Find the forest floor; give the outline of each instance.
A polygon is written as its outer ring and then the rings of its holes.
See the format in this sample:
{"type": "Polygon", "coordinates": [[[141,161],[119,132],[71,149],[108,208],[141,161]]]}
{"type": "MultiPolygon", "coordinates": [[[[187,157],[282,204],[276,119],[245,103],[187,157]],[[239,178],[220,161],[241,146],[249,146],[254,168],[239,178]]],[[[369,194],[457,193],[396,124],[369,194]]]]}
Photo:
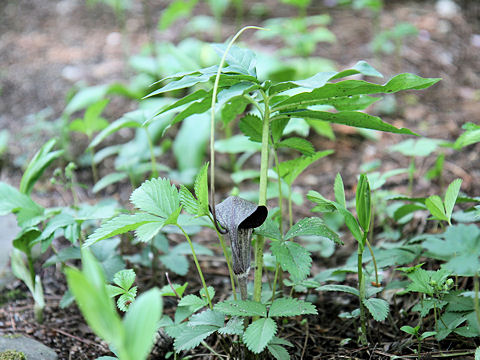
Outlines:
{"type": "MultiPolygon", "coordinates": [[[[0,2],[0,129],[8,129],[11,139],[6,156],[0,159],[0,180],[18,187],[24,164],[47,138],[57,135],[55,123],[64,109],[66,96],[72,87],[80,83],[91,85],[126,81],[131,73],[124,55],[120,31],[110,10],[101,6],[89,8],[80,0],[45,1],[8,0],[0,2]]],[[[329,13],[332,19],[329,29],[338,37],[335,44],[319,44],[316,55],[332,60],[340,70],[352,65],[362,58],[384,74],[387,79],[400,72],[410,72],[425,77],[441,77],[443,81],[422,92],[410,92],[398,102],[396,111],[382,117],[396,127],[406,127],[424,136],[446,140],[455,140],[462,131],[461,126],[467,122],[480,123],[480,5],[474,1],[466,1],[452,14],[441,14],[435,6],[436,1],[393,1],[382,11],[380,28],[385,29],[400,21],[409,21],[420,30],[419,36],[404,41],[400,59],[392,55],[373,55],[369,44],[373,36],[372,17],[367,12],[327,7],[316,1],[309,13],[329,13]]],[[[282,336],[294,344],[291,354],[293,359],[389,359],[395,355],[414,359],[415,343],[397,328],[408,321],[399,310],[411,306],[408,296],[399,300],[387,321],[370,325],[370,347],[360,347],[355,343],[356,335],[355,321],[338,319],[340,311],[351,311],[358,306],[353,296],[324,293],[317,296],[318,316],[308,317],[306,323],[295,318],[282,327],[282,336]],[[340,345],[344,339],[353,339],[348,344],[340,345]]],[[[98,356],[111,354],[106,344],[99,340],[86,325],[76,306],[60,309],[59,302],[66,288],[65,280],[60,268],[51,267],[41,270],[46,300],[45,321],[38,325],[33,318],[33,302],[26,288],[16,280],[0,291],[0,334],[19,333],[35,338],[56,351],[61,359],[93,359],[98,356]]],[[[348,199],[354,197],[356,177],[362,164],[378,159],[382,161],[382,171],[408,167],[409,159],[396,153],[389,152],[389,147],[407,137],[385,133],[375,140],[367,138],[338,125],[335,141],[313,136],[309,138],[318,149],[335,149],[335,154],[313,165],[297,181],[294,188],[304,194],[313,188],[329,198],[333,194],[333,179],[339,171],[344,179],[348,199]]],[[[460,152],[446,149],[444,183],[459,177],[463,179],[462,191],[471,196],[479,196],[480,162],[480,143],[460,152]]],[[[425,359],[458,354],[464,349],[473,349],[476,340],[450,337],[440,343],[425,340],[422,350],[425,359]]],[[[130,12],[126,24],[129,54],[137,53],[148,40],[141,9],[136,4],[130,12]]],[[[201,260],[208,283],[215,287],[220,298],[226,297],[229,290],[225,267],[219,252],[218,257],[201,260]]],[[[438,193],[441,184],[424,181],[423,174],[434,164],[434,157],[417,160],[418,176],[413,187],[415,196],[426,196],[438,193]]],[[[353,250],[355,244],[347,239],[346,244],[329,258],[314,258],[313,272],[317,273],[329,267],[341,265],[353,250]]],[[[66,205],[70,200],[67,193],[62,196],[48,184],[42,184],[34,199],[45,206],[66,205]]],[[[105,117],[114,119],[132,108],[132,103],[121,99],[114,99],[105,117]]],[[[406,194],[408,179],[404,173],[389,180],[388,188],[406,194]]],[[[168,340],[162,339],[156,344],[151,359],[162,359],[172,347],[168,340]]],[[[151,279],[151,272],[138,273],[138,283],[147,286],[160,285],[163,280],[151,279]]],[[[118,188],[112,196],[123,203],[127,202],[132,188],[126,185],[118,188]]],[[[235,32],[234,19],[224,18],[223,39],[235,32]]],[[[99,197],[82,188],[78,190],[80,201],[97,202],[99,197]]],[[[271,6],[271,17],[291,15],[283,7],[276,9],[276,1],[267,1],[271,6]]],[[[156,35],[158,41],[177,41],[177,36],[173,29],[156,35]]],[[[192,268],[188,275],[190,291],[200,290],[196,274],[192,268]]],[[[86,169],[78,174],[79,180],[91,188],[93,180],[86,169]]],[[[306,204],[295,208],[295,217],[308,215],[311,209],[306,204]]],[[[263,46],[247,34],[244,40],[253,48],[263,46]]],[[[260,23],[261,19],[247,17],[244,21],[250,24],[260,23]]],[[[82,153],[81,145],[72,142],[73,152],[82,153]]],[[[166,313],[172,313],[174,304],[166,301],[166,313]]],[[[152,7],[152,17],[158,16],[161,8],[152,7]]],[[[215,346],[216,338],[210,338],[211,345],[215,346]]],[[[208,245],[208,234],[203,241],[208,245]]],[[[201,358],[199,352],[192,358],[201,358]]]]}

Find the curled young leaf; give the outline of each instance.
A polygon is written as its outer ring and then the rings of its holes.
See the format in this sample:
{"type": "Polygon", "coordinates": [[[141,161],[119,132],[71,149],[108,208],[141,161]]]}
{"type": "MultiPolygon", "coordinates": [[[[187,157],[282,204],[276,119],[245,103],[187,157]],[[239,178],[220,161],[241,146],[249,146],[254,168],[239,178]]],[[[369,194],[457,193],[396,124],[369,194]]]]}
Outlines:
{"type": "Polygon", "coordinates": [[[221,226],[227,231],[226,235],[229,239],[232,247],[233,263],[233,271],[238,276],[247,276],[250,269],[251,255],[251,238],[253,229],[263,224],[268,214],[268,209],[264,206],[258,206],[255,204],[236,196],[230,196],[215,207],[216,215],[221,226]]]}

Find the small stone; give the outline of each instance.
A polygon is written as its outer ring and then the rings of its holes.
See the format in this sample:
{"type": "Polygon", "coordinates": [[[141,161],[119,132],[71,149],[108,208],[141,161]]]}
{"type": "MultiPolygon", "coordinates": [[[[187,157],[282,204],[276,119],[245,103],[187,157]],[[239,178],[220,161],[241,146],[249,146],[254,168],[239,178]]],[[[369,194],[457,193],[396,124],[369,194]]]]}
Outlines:
{"type": "Polygon", "coordinates": [[[451,18],[458,14],[459,9],[458,5],[453,1],[451,0],[440,0],[436,2],[435,8],[438,14],[442,17],[447,18],[451,18]]]}
{"type": "Polygon", "coordinates": [[[24,336],[10,335],[0,336],[0,354],[3,352],[15,350],[18,352],[24,353],[26,359],[31,360],[57,360],[58,358],[57,354],[54,351],[43,344],[33,339],[24,336]]]}

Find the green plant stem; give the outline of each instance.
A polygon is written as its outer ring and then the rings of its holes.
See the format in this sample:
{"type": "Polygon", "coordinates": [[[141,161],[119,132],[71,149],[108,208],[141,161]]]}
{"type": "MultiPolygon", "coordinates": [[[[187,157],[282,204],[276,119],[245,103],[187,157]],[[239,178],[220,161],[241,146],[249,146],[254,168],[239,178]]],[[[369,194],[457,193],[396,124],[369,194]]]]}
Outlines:
{"type": "Polygon", "coordinates": [[[476,272],[474,276],[474,290],[475,294],[474,301],[474,307],[478,324],[479,328],[480,326],[480,312],[479,293],[479,284],[478,273],[476,272]]]}
{"type": "Polygon", "coordinates": [[[215,105],[218,91],[219,83],[221,72],[225,63],[226,57],[229,51],[233,44],[236,40],[245,30],[252,29],[263,29],[255,26],[246,26],[237,32],[228,44],[226,49],[221,59],[217,72],[212,92],[211,110],[210,133],[210,164],[211,168],[210,173],[210,197],[213,204],[212,208],[214,212],[215,202],[214,196],[215,192],[214,180],[215,172],[215,151],[214,147],[215,139],[215,105]]]}
{"type": "Polygon", "coordinates": [[[274,276],[274,280],[272,288],[272,296],[271,300],[273,304],[273,302],[275,298],[276,289],[277,279],[278,281],[279,270],[280,266],[278,262],[277,262],[274,276]]]}
{"type": "Polygon", "coordinates": [[[32,283],[35,287],[35,272],[33,262],[33,258],[31,253],[31,249],[28,247],[26,252],[28,265],[29,270],[32,283]]]}
{"type": "MultiPolygon", "coordinates": [[[[216,230],[223,253],[227,263],[227,266],[229,273],[234,300],[237,300],[237,296],[236,291],[234,277],[233,269],[232,269],[229,255],[225,245],[225,242],[222,234],[217,230],[215,226],[214,225],[215,230],[216,230]]],[[[209,217],[213,224],[214,222],[213,218],[212,218],[209,213],[209,217]]]]}
{"type": "Polygon", "coordinates": [[[152,178],[156,178],[158,177],[158,173],[157,169],[155,156],[153,142],[147,127],[144,128],[147,136],[148,144],[150,153],[150,157],[152,170],[152,178]]]}
{"type": "Polygon", "coordinates": [[[181,230],[181,231],[187,240],[190,246],[193,258],[198,272],[203,286],[210,309],[213,309],[213,307],[208,290],[203,274],[194,249],[193,244],[190,238],[183,228],[178,224],[175,225],[181,230]]]}
{"type": "MultiPolygon", "coordinates": [[[[260,172],[259,199],[259,206],[266,206],[268,177],[269,151],[269,143],[270,129],[269,127],[270,119],[269,98],[261,89],[260,91],[264,100],[264,113],[262,131],[261,165],[260,172]]],[[[263,236],[257,236],[257,239],[255,243],[255,270],[254,281],[253,300],[259,302],[261,299],[262,281],[263,265],[263,254],[265,241],[263,236]]]]}
{"type": "Polygon", "coordinates": [[[293,225],[293,217],[292,200],[292,190],[291,186],[289,186],[288,199],[288,211],[289,223],[289,227],[292,227],[293,225]]]}
{"type": "Polygon", "coordinates": [[[413,187],[413,183],[415,168],[415,157],[412,156],[408,170],[408,191],[410,195],[412,195],[413,187]]]}
{"type": "MultiPolygon", "coordinates": [[[[277,152],[275,148],[273,148],[273,155],[277,174],[278,178],[277,180],[278,186],[278,203],[280,215],[280,219],[279,224],[280,233],[283,237],[283,197],[281,179],[279,175],[280,172],[279,167],[279,163],[278,156],[277,152]]],[[[272,144],[274,143],[273,138],[272,136],[272,144]]]]}
{"type": "Polygon", "coordinates": [[[97,183],[99,178],[98,177],[98,173],[96,165],[94,160],[95,152],[94,147],[90,148],[91,156],[91,167],[93,178],[93,180],[95,184],[97,183]]]}
{"type": "Polygon", "coordinates": [[[378,270],[377,265],[373,250],[368,239],[367,237],[365,242],[370,252],[372,259],[373,264],[374,266],[375,276],[375,280],[376,284],[381,284],[379,283],[378,270]]]}
{"type": "MultiPolygon", "coordinates": [[[[357,252],[357,262],[358,276],[359,298],[360,317],[361,329],[361,333],[359,337],[360,344],[367,345],[366,330],[366,314],[365,307],[363,303],[364,291],[365,288],[363,270],[363,254],[364,246],[359,246],[357,252]]],[[[363,235],[363,243],[365,243],[367,235],[367,231],[363,235]]]]}

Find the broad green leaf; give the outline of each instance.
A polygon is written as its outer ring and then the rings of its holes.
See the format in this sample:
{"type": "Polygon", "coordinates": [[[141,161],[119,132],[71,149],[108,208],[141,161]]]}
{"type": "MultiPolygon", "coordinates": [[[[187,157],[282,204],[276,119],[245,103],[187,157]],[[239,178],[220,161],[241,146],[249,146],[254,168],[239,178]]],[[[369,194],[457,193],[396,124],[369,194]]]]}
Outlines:
{"type": "Polygon", "coordinates": [[[249,350],[256,354],[262,352],[272,338],[276,334],[277,330],[277,326],[274,320],[270,318],[262,318],[255,321],[248,326],[243,336],[243,341],[249,350]]]}
{"type": "Polygon", "coordinates": [[[397,128],[394,126],[381,120],[381,118],[361,112],[353,111],[343,111],[336,113],[324,111],[318,111],[302,109],[294,110],[281,112],[280,116],[294,117],[299,118],[325,121],[355,127],[394,133],[412,135],[418,135],[406,128],[397,128]]]}
{"type": "Polygon", "coordinates": [[[367,299],[363,299],[363,303],[367,308],[373,317],[376,321],[382,321],[386,319],[388,315],[389,311],[389,306],[388,302],[382,299],[376,298],[369,298],[367,299]]]}
{"type": "Polygon", "coordinates": [[[288,271],[294,281],[297,282],[306,278],[310,272],[311,264],[312,261],[310,252],[299,244],[291,241],[280,242],[272,242],[271,247],[272,254],[276,257],[276,260],[280,265],[284,271],[288,271]]]}
{"type": "MultiPolygon", "coordinates": [[[[461,149],[464,147],[480,142],[480,128],[477,124],[467,123],[474,125],[468,127],[465,132],[460,135],[455,142],[453,147],[457,150],[461,149]]],[[[466,123],[463,127],[465,128],[466,123]]]]}
{"type": "Polygon", "coordinates": [[[399,152],[406,156],[411,156],[418,157],[416,156],[424,157],[429,155],[438,148],[439,140],[426,138],[422,138],[417,140],[412,139],[408,139],[390,147],[389,150],[399,152]]]}
{"type": "Polygon", "coordinates": [[[157,323],[158,323],[162,314],[163,303],[161,293],[156,287],[142,294],[133,302],[125,316],[123,323],[126,335],[126,345],[131,359],[136,359],[143,360],[147,358],[155,342],[155,336],[158,329],[157,323]]]}
{"type": "Polygon", "coordinates": [[[185,88],[189,88],[201,83],[206,82],[215,77],[217,70],[217,66],[203,69],[198,72],[185,75],[177,79],[171,81],[166,85],[159,89],[154,91],[145,97],[150,97],[168,92],[185,88]]]}
{"type": "Polygon", "coordinates": [[[366,109],[367,107],[380,100],[380,97],[374,97],[366,95],[355,95],[350,97],[339,97],[328,99],[321,99],[316,103],[310,105],[328,105],[333,106],[336,110],[341,111],[357,111],[366,109]]]}
{"type": "Polygon", "coordinates": [[[311,78],[307,85],[308,79],[301,82],[295,82],[299,86],[314,88],[311,92],[306,92],[295,95],[276,105],[274,109],[278,110],[286,107],[293,108],[301,106],[307,106],[321,99],[359,95],[364,95],[380,93],[394,93],[403,90],[412,90],[410,89],[420,90],[428,87],[441,80],[437,78],[422,78],[416,75],[407,73],[398,75],[394,77],[384,85],[375,84],[361,80],[346,80],[334,83],[326,83],[335,76],[321,75],[322,73],[316,75],[317,79],[311,78]]]}
{"type": "Polygon", "coordinates": [[[186,1],[182,0],[177,0],[170,3],[167,8],[163,10],[158,24],[159,30],[163,31],[170,27],[173,23],[181,18],[188,17],[191,13],[196,4],[197,4],[198,0],[190,0],[186,1]]]}
{"type": "Polygon", "coordinates": [[[205,301],[199,297],[195,295],[191,294],[185,296],[179,301],[178,306],[182,306],[193,307],[197,309],[195,311],[204,306],[205,306],[205,301]]]}
{"type": "Polygon", "coordinates": [[[343,292],[351,294],[355,296],[359,296],[359,290],[355,288],[350,286],[344,285],[331,284],[327,284],[319,287],[315,290],[322,291],[328,291],[343,292]]]}
{"type": "Polygon", "coordinates": [[[86,247],[91,245],[101,240],[105,239],[134,230],[147,223],[157,222],[161,219],[156,216],[146,213],[142,213],[140,212],[133,215],[122,214],[112,219],[107,221],[100,226],[100,228],[96,229],[94,233],[89,236],[83,246],[86,247]]]}
{"type": "Polygon", "coordinates": [[[411,204],[407,204],[402,206],[395,210],[393,217],[395,221],[399,221],[404,217],[413,212],[420,210],[426,210],[426,207],[423,205],[411,204]]]}
{"type": "Polygon", "coordinates": [[[277,147],[282,148],[289,148],[294,149],[300,151],[303,155],[310,156],[314,155],[315,153],[315,149],[311,142],[303,138],[295,137],[285,139],[277,144],[277,147]]]}
{"type": "Polygon", "coordinates": [[[356,196],[356,208],[358,220],[360,225],[365,232],[369,231],[371,216],[371,194],[370,187],[367,176],[365,174],[361,174],[357,185],[356,196]]]}
{"type": "MultiPolygon", "coordinates": [[[[182,121],[188,118],[193,115],[203,114],[211,108],[211,97],[206,97],[197,101],[191,102],[186,108],[182,110],[177,114],[174,117],[170,124],[173,125],[182,121]]],[[[192,127],[192,123],[190,123],[189,126],[192,127]]],[[[209,116],[206,117],[209,118],[209,116]]]]}
{"type": "Polygon", "coordinates": [[[168,269],[179,275],[184,276],[187,274],[189,265],[188,259],[183,255],[176,253],[172,253],[174,252],[159,256],[160,262],[168,269]]]}
{"type": "Polygon", "coordinates": [[[101,85],[89,87],[82,89],[75,94],[69,102],[64,111],[65,115],[70,115],[77,111],[81,110],[98,101],[107,95],[109,85],[101,85]]]}
{"type": "Polygon", "coordinates": [[[333,150],[326,150],[324,151],[320,151],[311,156],[302,156],[296,159],[282,162],[279,165],[279,175],[287,184],[291,186],[297,177],[310,165],[321,158],[333,153],[333,150]]]}
{"type": "Polygon", "coordinates": [[[133,269],[126,269],[118,272],[114,275],[113,282],[117,285],[125,290],[128,290],[133,284],[135,280],[136,275],[133,269]]]}
{"type": "Polygon", "coordinates": [[[188,285],[188,282],[186,282],[182,285],[176,284],[170,284],[166,285],[161,289],[160,290],[162,296],[177,296],[172,289],[173,286],[173,288],[180,298],[182,298],[185,290],[188,285]]]}
{"type": "Polygon", "coordinates": [[[414,272],[407,274],[408,278],[412,281],[407,287],[406,290],[408,292],[416,292],[426,294],[432,296],[434,291],[433,287],[430,283],[431,277],[431,273],[423,269],[416,269],[414,272]]]}
{"type": "Polygon", "coordinates": [[[117,305],[118,309],[124,312],[128,311],[128,310],[130,306],[135,300],[135,299],[137,292],[137,287],[134,287],[123,293],[117,300],[117,305]]]}
{"type": "Polygon", "coordinates": [[[113,301],[109,296],[105,285],[105,281],[100,267],[91,253],[88,251],[82,250],[82,256],[83,272],[72,268],[66,268],[67,280],[69,287],[73,294],[80,309],[88,324],[96,334],[109,343],[116,346],[117,350],[124,351],[123,342],[125,339],[125,330],[117,313],[114,306],[113,301]]]}
{"type": "Polygon", "coordinates": [[[171,104],[169,104],[163,107],[159,110],[157,111],[156,115],[159,115],[182,106],[186,105],[194,101],[201,100],[207,97],[211,97],[211,92],[207,92],[207,91],[203,89],[199,89],[199,90],[187,95],[171,104]]]}
{"type": "Polygon", "coordinates": [[[269,313],[268,317],[288,317],[309,314],[317,314],[317,311],[314,305],[309,302],[302,301],[294,298],[281,298],[273,301],[272,305],[270,306],[269,313]]]}
{"type": "Polygon", "coordinates": [[[239,300],[235,301],[231,300],[227,300],[222,302],[218,303],[214,306],[214,310],[218,311],[224,314],[231,316],[241,316],[245,317],[256,316],[260,316],[264,317],[267,316],[267,311],[266,306],[258,302],[253,301],[249,300],[239,300]]]}
{"type": "Polygon", "coordinates": [[[334,184],[334,190],[335,198],[336,202],[345,208],[346,208],[346,204],[344,188],[343,180],[340,174],[341,173],[337,173],[334,184]]]}
{"type": "Polygon", "coordinates": [[[48,238],[54,234],[58,229],[64,228],[75,223],[75,219],[69,214],[65,213],[61,213],[57,215],[50,219],[47,225],[42,232],[42,234],[39,240],[44,240],[48,238]]]}
{"type": "MultiPolygon", "coordinates": [[[[91,149],[95,147],[99,144],[106,138],[112,134],[124,128],[140,128],[142,125],[142,123],[137,116],[129,116],[136,112],[132,112],[126,114],[122,117],[116,120],[110,124],[99,133],[92,141],[89,145],[87,149],[91,149]]],[[[140,109],[136,111],[141,111],[140,109]]]]}
{"type": "Polygon", "coordinates": [[[188,350],[192,349],[196,347],[205,339],[210,335],[216,331],[220,327],[209,325],[201,325],[193,327],[186,326],[180,334],[179,336],[175,337],[174,345],[176,352],[183,350],[188,350]]]}
{"type": "Polygon", "coordinates": [[[112,285],[108,284],[107,287],[107,291],[110,297],[114,297],[125,293],[125,290],[117,286],[112,285]]]}
{"type": "Polygon", "coordinates": [[[210,214],[209,206],[208,191],[208,168],[209,164],[207,161],[200,170],[195,180],[194,187],[195,195],[197,199],[198,203],[198,210],[196,215],[201,216],[210,214]]]}
{"type": "Polygon", "coordinates": [[[217,140],[215,142],[215,149],[217,152],[224,153],[234,154],[246,152],[256,152],[261,150],[261,144],[259,143],[250,141],[246,136],[242,135],[235,135],[227,139],[217,140]]]}
{"type": "Polygon", "coordinates": [[[228,124],[232,121],[239,115],[244,113],[246,108],[249,103],[244,96],[237,96],[228,100],[223,106],[221,112],[221,119],[224,124],[228,124]]]}
{"type": "Polygon", "coordinates": [[[416,335],[418,332],[418,328],[414,328],[410,326],[407,325],[403,326],[399,329],[407,333],[412,335],[416,335]]]}
{"type": "Polygon", "coordinates": [[[0,216],[6,215],[10,213],[15,213],[22,209],[30,209],[32,214],[36,214],[39,215],[43,213],[43,208],[37,204],[28,196],[20,192],[15,188],[5,183],[0,182],[0,216]]]}
{"type": "Polygon", "coordinates": [[[247,136],[250,141],[262,143],[262,120],[258,116],[251,114],[247,114],[240,120],[239,124],[239,128],[245,136],[247,136]]]}
{"type": "Polygon", "coordinates": [[[336,243],[341,245],[343,244],[339,238],[338,234],[329,228],[323,221],[323,220],[317,217],[311,217],[302,219],[290,228],[285,236],[285,240],[288,240],[294,237],[301,236],[314,235],[324,237],[336,243]]]}
{"type": "Polygon", "coordinates": [[[128,178],[128,174],[126,173],[115,172],[111,173],[110,173],[103,177],[94,185],[93,190],[92,188],[93,193],[96,193],[113,184],[121,181],[128,178]]]}
{"type": "Polygon", "coordinates": [[[462,182],[462,179],[456,179],[449,185],[446,191],[445,196],[444,202],[445,208],[445,214],[447,218],[449,223],[451,218],[454,206],[455,205],[462,182]]]}
{"type": "MultiPolygon", "coordinates": [[[[225,60],[229,66],[224,71],[232,71],[251,76],[256,77],[256,57],[254,52],[246,48],[241,48],[234,45],[229,50],[226,56],[225,60]]],[[[226,44],[213,44],[214,49],[218,51],[222,57],[226,50],[227,46],[226,44]]]]}
{"type": "Polygon", "coordinates": [[[42,175],[45,170],[54,160],[58,158],[63,154],[63,150],[51,151],[56,143],[56,139],[51,139],[41,147],[41,148],[34,156],[30,161],[22,177],[19,188],[20,192],[29,196],[36,182],[42,175]]]}
{"type": "Polygon", "coordinates": [[[145,181],[143,184],[132,193],[130,200],[135,206],[141,210],[167,219],[172,213],[178,209],[179,205],[179,197],[177,188],[167,179],[158,178],[145,181]]]}
{"type": "Polygon", "coordinates": [[[214,310],[208,309],[196,314],[191,316],[190,320],[188,321],[188,325],[192,327],[203,325],[209,325],[219,327],[219,328],[224,326],[225,319],[225,315],[222,313],[214,310]]]}
{"type": "Polygon", "coordinates": [[[435,218],[439,220],[442,220],[449,221],[449,220],[446,215],[444,205],[441,198],[437,195],[433,195],[426,199],[425,204],[427,208],[433,216],[435,218]]]}

